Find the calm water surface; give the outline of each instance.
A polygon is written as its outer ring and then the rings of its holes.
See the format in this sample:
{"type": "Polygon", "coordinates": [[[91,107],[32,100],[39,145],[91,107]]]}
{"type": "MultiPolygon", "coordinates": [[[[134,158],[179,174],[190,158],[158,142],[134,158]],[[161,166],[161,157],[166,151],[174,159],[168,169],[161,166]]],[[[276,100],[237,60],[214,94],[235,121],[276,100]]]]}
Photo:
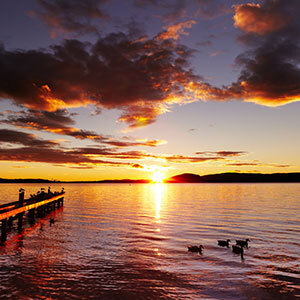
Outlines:
{"type": "MultiPolygon", "coordinates": [[[[221,299],[248,299],[255,300],[300,299],[300,184],[90,184],[66,184],[65,206],[30,226],[26,222],[24,231],[18,234],[13,228],[5,245],[0,246],[0,299],[221,299]],[[249,250],[245,250],[244,260],[229,249],[217,247],[217,239],[229,239],[233,241],[238,238],[250,238],[249,250]],[[187,245],[202,243],[205,248],[202,255],[187,252],[187,245]],[[50,215],[57,220],[53,226],[49,226],[50,215]],[[45,230],[39,230],[42,222],[45,230]]],[[[20,184],[0,184],[0,204],[17,200],[20,184]]],[[[27,195],[47,185],[23,184],[27,195]]],[[[52,184],[52,190],[61,190],[62,184],[52,184]]]]}

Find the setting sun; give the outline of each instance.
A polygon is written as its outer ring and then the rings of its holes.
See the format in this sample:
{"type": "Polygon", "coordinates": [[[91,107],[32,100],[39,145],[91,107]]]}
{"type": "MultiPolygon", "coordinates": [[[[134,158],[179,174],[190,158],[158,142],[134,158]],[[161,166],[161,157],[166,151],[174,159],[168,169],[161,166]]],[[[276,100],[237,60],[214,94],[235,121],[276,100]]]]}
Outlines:
{"type": "Polygon", "coordinates": [[[152,181],[155,183],[162,183],[164,179],[165,178],[163,173],[160,171],[155,171],[152,176],[152,181]]]}

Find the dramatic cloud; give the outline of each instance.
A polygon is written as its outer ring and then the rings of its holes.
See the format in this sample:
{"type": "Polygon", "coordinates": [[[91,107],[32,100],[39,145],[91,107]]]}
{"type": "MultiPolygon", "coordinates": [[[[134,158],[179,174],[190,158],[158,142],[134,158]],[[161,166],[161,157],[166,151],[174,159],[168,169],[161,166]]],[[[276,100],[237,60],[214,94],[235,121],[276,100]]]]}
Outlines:
{"type": "Polygon", "coordinates": [[[31,109],[53,111],[61,108],[81,106],[93,104],[100,108],[110,109],[115,108],[125,111],[120,119],[129,123],[131,127],[143,126],[153,122],[157,116],[167,110],[166,106],[175,103],[184,102],[185,86],[197,77],[188,69],[188,59],[191,54],[191,50],[170,40],[151,39],[147,40],[133,40],[124,33],[110,34],[92,45],[76,40],[65,40],[63,44],[51,47],[51,51],[41,50],[7,51],[0,47],[0,98],[8,98],[31,109]]]}
{"type": "Polygon", "coordinates": [[[58,34],[75,32],[78,33],[97,33],[99,30],[97,26],[91,21],[106,20],[110,17],[100,6],[109,0],[87,0],[83,1],[79,0],[37,0],[40,7],[40,10],[31,11],[30,15],[37,16],[43,20],[50,28],[51,37],[54,37],[58,34]]]}
{"type": "Polygon", "coordinates": [[[300,10],[300,2],[295,0],[287,1],[282,0],[272,1],[266,0],[261,6],[249,5],[240,6],[236,7],[236,19],[241,9],[257,9],[265,15],[278,13],[278,23],[280,27],[271,30],[271,26],[249,33],[248,28],[244,35],[239,39],[245,41],[252,41],[247,44],[250,48],[236,58],[236,63],[241,69],[241,73],[237,81],[226,87],[215,87],[205,82],[190,82],[188,87],[191,93],[196,97],[207,101],[209,100],[226,101],[234,99],[239,99],[267,106],[278,106],[283,105],[300,100],[300,20],[298,14],[300,10]],[[283,24],[280,20],[288,20],[283,24]]]}
{"type": "Polygon", "coordinates": [[[36,135],[30,134],[24,132],[6,129],[0,129],[0,145],[5,143],[10,144],[18,144],[26,146],[41,147],[52,147],[57,145],[57,143],[53,141],[47,140],[43,140],[39,139],[36,135]]]}
{"type": "MultiPolygon", "coordinates": [[[[246,31],[245,38],[250,36],[254,41],[249,49],[236,58],[236,64],[242,69],[238,80],[229,86],[217,87],[203,81],[201,76],[196,76],[189,63],[190,56],[194,53],[191,49],[177,43],[178,35],[184,33],[184,29],[193,25],[194,21],[181,22],[171,26],[164,32],[153,38],[142,38],[123,33],[112,33],[97,40],[94,44],[75,40],[66,40],[61,44],[42,50],[6,50],[0,47],[0,98],[13,100],[17,104],[33,110],[41,110],[50,112],[69,107],[84,106],[91,103],[98,109],[117,109],[121,111],[119,121],[125,122],[131,129],[148,125],[156,121],[157,116],[166,112],[176,103],[187,103],[199,100],[210,101],[208,100],[227,101],[234,99],[249,101],[268,106],[277,106],[300,100],[300,23],[298,15],[300,8],[300,1],[292,0],[288,3],[282,0],[274,1],[269,0],[256,7],[262,14],[277,13],[288,22],[276,30],[264,34],[246,31]]],[[[99,140],[103,138],[96,133],[77,129],[70,122],[61,133],[77,138],[99,140]]],[[[207,1],[197,1],[204,7],[218,5],[218,1],[207,1]]],[[[235,8],[237,17],[242,9],[250,9],[246,4],[235,8]]],[[[141,1],[156,5],[162,5],[161,1],[141,1]]],[[[35,126],[32,120],[31,127],[35,126]]]]}
{"type": "Polygon", "coordinates": [[[176,40],[178,39],[180,35],[189,35],[189,33],[185,31],[185,28],[190,28],[194,25],[192,24],[196,24],[197,22],[193,20],[189,20],[184,22],[178,23],[168,26],[165,27],[166,31],[165,31],[161,33],[157,36],[157,39],[172,39],[176,40]]]}
{"type": "MultiPolygon", "coordinates": [[[[235,6],[234,25],[247,32],[251,32],[256,33],[262,35],[275,31],[285,26],[287,22],[286,15],[281,12],[279,3],[275,1],[269,5],[262,6],[259,4],[249,3],[235,6]]],[[[265,2],[270,2],[269,0],[265,2]]]]}
{"type": "Polygon", "coordinates": [[[127,137],[117,139],[110,136],[100,135],[93,131],[78,129],[72,126],[75,122],[72,118],[73,115],[68,113],[68,111],[61,109],[53,112],[32,110],[15,113],[12,112],[7,115],[6,119],[0,121],[2,123],[33,130],[41,130],[72,137],[83,140],[87,139],[99,143],[119,147],[145,146],[154,147],[166,143],[164,140],[149,140],[147,139],[133,140],[127,137]]]}
{"type": "MultiPolygon", "coordinates": [[[[267,0],[260,6],[247,6],[237,7],[236,18],[239,16],[239,9],[252,9],[251,11],[258,19],[262,18],[262,22],[265,22],[265,27],[262,26],[255,31],[253,29],[253,34],[257,33],[257,36],[251,37],[255,39],[255,47],[237,57],[236,61],[242,68],[238,83],[241,89],[241,97],[249,101],[269,106],[277,106],[300,100],[300,70],[299,66],[300,60],[300,19],[299,21],[300,2],[296,0],[287,1],[281,0],[275,1],[267,0]],[[272,23],[266,21],[269,17],[277,22],[272,28],[272,23]]],[[[250,31],[249,28],[241,28],[250,31]]]]}

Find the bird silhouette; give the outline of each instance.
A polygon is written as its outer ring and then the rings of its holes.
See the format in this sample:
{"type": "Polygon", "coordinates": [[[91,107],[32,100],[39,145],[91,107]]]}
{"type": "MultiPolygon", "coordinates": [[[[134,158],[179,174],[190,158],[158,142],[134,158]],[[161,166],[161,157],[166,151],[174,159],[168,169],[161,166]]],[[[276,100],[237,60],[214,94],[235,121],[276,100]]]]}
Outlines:
{"type": "Polygon", "coordinates": [[[199,246],[188,246],[188,251],[193,252],[200,252],[198,253],[202,254],[202,249],[203,249],[205,248],[201,245],[199,246]]]}
{"type": "Polygon", "coordinates": [[[220,246],[229,248],[229,245],[230,239],[226,239],[228,240],[218,240],[218,245],[220,246]]]}
{"type": "Polygon", "coordinates": [[[236,240],[236,245],[238,245],[242,247],[246,247],[248,250],[248,242],[251,240],[247,238],[246,240],[236,240]]]}

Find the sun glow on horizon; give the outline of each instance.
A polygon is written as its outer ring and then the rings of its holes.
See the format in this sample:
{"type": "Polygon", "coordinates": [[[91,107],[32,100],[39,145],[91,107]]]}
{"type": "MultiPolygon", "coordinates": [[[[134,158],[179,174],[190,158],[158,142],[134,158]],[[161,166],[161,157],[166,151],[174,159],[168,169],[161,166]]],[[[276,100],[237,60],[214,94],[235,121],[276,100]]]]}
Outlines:
{"type": "Polygon", "coordinates": [[[164,174],[161,171],[157,170],[153,172],[152,177],[152,182],[157,183],[163,183],[163,181],[165,178],[164,174]]]}

